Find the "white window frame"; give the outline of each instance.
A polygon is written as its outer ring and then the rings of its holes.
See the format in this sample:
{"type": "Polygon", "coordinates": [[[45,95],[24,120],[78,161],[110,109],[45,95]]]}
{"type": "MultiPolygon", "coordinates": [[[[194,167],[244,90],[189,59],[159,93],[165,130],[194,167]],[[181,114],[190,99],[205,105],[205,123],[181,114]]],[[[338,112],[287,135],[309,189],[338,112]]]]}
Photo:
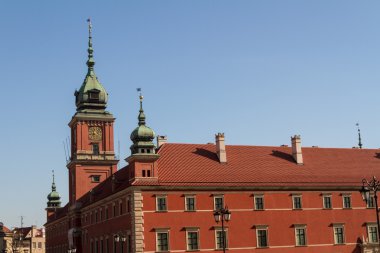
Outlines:
{"type": "MultiPolygon", "coordinates": [[[[218,232],[223,232],[222,228],[220,227],[216,228],[215,229],[215,250],[222,250],[223,248],[224,247],[218,248],[218,244],[217,237],[218,232]]],[[[225,238],[225,245],[227,250],[229,245],[228,241],[229,243],[228,236],[228,229],[226,228],[224,228],[225,238]]]]}
{"type": "Polygon", "coordinates": [[[156,229],[156,252],[166,252],[170,251],[170,236],[169,229],[156,229]],[[159,239],[158,241],[159,237],[158,234],[167,234],[167,250],[160,250],[159,247],[159,239]]]}
{"type": "Polygon", "coordinates": [[[221,194],[214,195],[214,199],[213,197],[214,203],[214,210],[219,210],[221,209],[217,209],[216,206],[216,200],[217,198],[221,198],[222,200],[222,207],[223,209],[225,204],[224,195],[222,194],[221,194]]]}
{"type": "Polygon", "coordinates": [[[378,234],[379,232],[377,226],[377,224],[375,223],[367,223],[366,228],[367,226],[367,234],[368,242],[371,243],[378,243],[378,238],[379,234],[378,234]],[[373,240],[372,236],[371,238],[370,235],[370,228],[375,228],[377,232],[377,236],[376,240],[373,240]]]}
{"type": "Polygon", "coordinates": [[[342,194],[342,203],[343,209],[352,209],[352,201],[351,194],[342,194]],[[349,197],[350,201],[350,206],[348,207],[345,206],[345,198],[348,197],[349,197]]]}
{"type": "Polygon", "coordinates": [[[293,210],[302,210],[303,206],[302,199],[302,194],[292,194],[292,204],[293,210]],[[295,204],[295,198],[300,198],[300,203],[301,207],[299,208],[297,207],[296,209],[295,204]]]}
{"type": "Polygon", "coordinates": [[[167,196],[165,195],[156,195],[156,211],[159,212],[167,212],[168,210],[168,205],[167,196]],[[159,206],[159,199],[165,199],[165,209],[160,209],[159,206]]]}
{"type": "Polygon", "coordinates": [[[256,230],[256,244],[257,248],[268,248],[269,246],[269,239],[268,226],[266,225],[257,225],[255,226],[256,230]],[[259,243],[259,235],[258,231],[259,231],[262,230],[266,231],[266,241],[267,245],[265,246],[260,246],[259,243]]]}
{"type": "Polygon", "coordinates": [[[200,237],[199,228],[186,228],[186,247],[187,251],[199,251],[200,249],[200,237]],[[198,248],[196,249],[189,249],[189,233],[197,233],[197,244],[198,248]]]}
{"type": "Polygon", "coordinates": [[[296,224],[295,226],[294,224],[294,228],[295,242],[295,246],[299,247],[306,246],[307,246],[307,230],[306,225],[300,225],[296,224]],[[300,244],[299,240],[298,242],[297,234],[297,230],[300,230],[298,229],[303,229],[304,231],[304,236],[305,236],[304,240],[305,244],[300,244]]]}
{"type": "Polygon", "coordinates": [[[366,202],[366,208],[371,209],[375,209],[375,203],[374,194],[370,193],[372,194],[369,195],[371,200],[372,200],[372,206],[369,206],[369,203],[371,202],[367,201],[366,202]]]}
{"type": "Polygon", "coordinates": [[[345,229],[344,224],[333,224],[333,228],[334,244],[336,245],[340,245],[345,244],[346,240],[345,235],[345,229]],[[337,236],[336,229],[337,229],[340,228],[342,229],[343,236],[342,234],[343,238],[343,242],[338,242],[338,238],[337,236]]]}
{"type": "Polygon", "coordinates": [[[254,194],[254,210],[265,210],[264,194],[254,194]],[[262,209],[258,209],[256,203],[257,205],[257,198],[262,198],[262,205],[263,205],[262,209]]]}
{"type": "Polygon", "coordinates": [[[332,202],[332,194],[323,194],[322,197],[323,205],[323,209],[333,209],[332,202]],[[326,207],[326,203],[325,198],[329,198],[330,200],[330,207],[326,207]]]}
{"type": "Polygon", "coordinates": [[[185,195],[185,199],[184,197],[185,203],[185,211],[187,211],[191,212],[196,211],[196,199],[195,195],[185,195]],[[189,210],[187,204],[187,199],[189,199],[192,198],[194,199],[194,208],[193,210],[189,210]]]}

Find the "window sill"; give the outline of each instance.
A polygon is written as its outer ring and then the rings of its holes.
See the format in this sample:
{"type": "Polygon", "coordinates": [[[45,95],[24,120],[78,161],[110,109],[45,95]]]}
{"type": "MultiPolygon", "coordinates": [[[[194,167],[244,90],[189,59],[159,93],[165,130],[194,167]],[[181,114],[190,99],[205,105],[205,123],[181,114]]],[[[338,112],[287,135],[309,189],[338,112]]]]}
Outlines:
{"type": "Polygon", "coordinates": [[[302,211],[304,209],[300,208],[294,208],[291,210],[298,211],[302,211]]]}
{"type": "Polygon", "coordinates": [[[322,208],[322,210],[332,210],[334,208],[322,208]]]}
{"type": "Polygon", "coordinates": [[[307,247],[307,245],[295,245],[295,247],[307,247]]]}
{"type": "Polygon", "coordinates": [[[343,244],[343,246],[347,244],[345,243],[335,243],[334,246],[342,246],[343,244]]]}
{"type": "Polygon", "coordinates": [[[201,250],[199,249],[196,249],[192,250],[186,250],[186,252],[196,252],[201,250]]]}
{"type": "Polygon", "coordinates": [[[159,213],[166,213],[169,211],[167,210],[157,210],[154,212],[159,213]]]}
{"type": "Polygon", "coordinates": [[[352,210],[352,207],[344,207],[341,209],[346,210],[352,210]]]}
{"type": "Polygon", "coordinates": [[[265,209],[253,209],[253,211],[265,211],[265,209]]]}
{"type": "Polygon", "coordinates": [[[185,210],[185,212],[196,212],[196,210],[185,210]]]}
{"type": "Polygon", "coordinates": [[[270,247],[268,246],[259,246],[261,247],[256,247],[256,249],[268,249],[270,247]]]}

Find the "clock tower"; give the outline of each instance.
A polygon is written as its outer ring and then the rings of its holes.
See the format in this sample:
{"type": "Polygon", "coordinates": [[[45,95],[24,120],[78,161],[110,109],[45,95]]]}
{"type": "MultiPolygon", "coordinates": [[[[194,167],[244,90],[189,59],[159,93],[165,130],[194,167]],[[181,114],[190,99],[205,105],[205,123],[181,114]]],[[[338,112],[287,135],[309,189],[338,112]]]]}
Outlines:
{"type": "Polygon", "coordinates": [[[107,105],[108,95],[105,89],[98,80],[94,71],[95,62],[93,57],[92,38],[91,32],[92,27],[89,19],[89,28],[88,57],[87,63],[88,71],[82,85],[79,90],[75,91],[76,112],[69,123],[71,130],[71,154],[69,163],[67,165],[69,172],[69,201],[71,206],[81,197],[97,185],[116,172],[118,160],[116,159],[114,149],[114,136],[113,125],[115,119],[111,113],[105,110],[107,105]]]}

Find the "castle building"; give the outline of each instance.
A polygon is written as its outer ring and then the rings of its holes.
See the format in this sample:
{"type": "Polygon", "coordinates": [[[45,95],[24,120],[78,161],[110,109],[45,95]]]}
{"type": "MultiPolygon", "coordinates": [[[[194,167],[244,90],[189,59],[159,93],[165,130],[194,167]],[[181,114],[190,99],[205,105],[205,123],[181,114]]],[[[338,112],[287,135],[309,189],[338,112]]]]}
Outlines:
{"type": "Polygon", "coordinates": [[[379,244],[374,199],[372,195],[368,202],[363,201],[359,191],[362,185],[362,179],[380,175],[380,164],[379,151],[375,149],[360,149],[301,147],[301,136],[292,136],[290,146],[258,146],[226,145],[224,133],[215,134],[215,144],[186,144],[168,143],[166,137],[157,136],[157,145],[153,143],[156,133],[147,126],[141,94],[137,126],[131,133],[131,153],[126,159],[128,165],[118,170],[114,150],[113,130],[114,116],[106,110],[108,94],[95,75],[91,31],[90,27],[88,58],[88,71],[82,86],[75,94],[77,110],[69,124],[71,131],[71,157],[67,165],[69,176],[69,202],[62,208],[53,180],[52,193],[48,196],[46,232],[46,249],[48,253],[78,252],[95,253],[153,252],[223,251],[224,245],[228,252],[241,253],[258,251],[271,253],[306,252],[344,253],[372,252],[379,244]],[[229,209],[230,215],[222,226],[214,220],[214,211],[229,209]]]}

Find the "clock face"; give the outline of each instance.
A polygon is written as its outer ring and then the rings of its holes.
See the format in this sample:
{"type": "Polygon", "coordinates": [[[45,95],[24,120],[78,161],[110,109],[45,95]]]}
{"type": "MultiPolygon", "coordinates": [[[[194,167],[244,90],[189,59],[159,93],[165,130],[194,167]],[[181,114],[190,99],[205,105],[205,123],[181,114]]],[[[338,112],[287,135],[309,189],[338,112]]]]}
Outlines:
{"type": "Polygon", "coordinates": [[[89,130],[89,139],[95,141],[100,141],[102,138],[102,129],[99,127],[90,127],[89,130]]]}

